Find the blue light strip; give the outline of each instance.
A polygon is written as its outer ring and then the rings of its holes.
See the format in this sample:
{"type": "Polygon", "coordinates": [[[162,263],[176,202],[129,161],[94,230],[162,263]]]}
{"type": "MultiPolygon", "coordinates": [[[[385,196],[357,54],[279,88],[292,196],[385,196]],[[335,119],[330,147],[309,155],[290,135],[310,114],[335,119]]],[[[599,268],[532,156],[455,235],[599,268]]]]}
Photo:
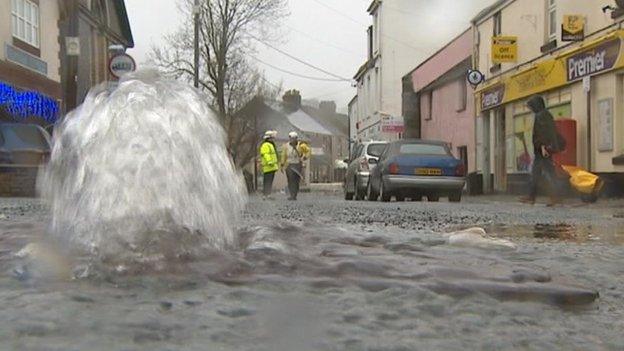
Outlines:
{"type": "Polygon", "coordinates": [[[16,118],[26,118],[32,116],[41,118],[50,123],[55,123],[59,115],[59,106],[55,100],[37,92],[29,91],[19,91],[9,85],[0,82],[0,105],[10,114],[16,118]]]}

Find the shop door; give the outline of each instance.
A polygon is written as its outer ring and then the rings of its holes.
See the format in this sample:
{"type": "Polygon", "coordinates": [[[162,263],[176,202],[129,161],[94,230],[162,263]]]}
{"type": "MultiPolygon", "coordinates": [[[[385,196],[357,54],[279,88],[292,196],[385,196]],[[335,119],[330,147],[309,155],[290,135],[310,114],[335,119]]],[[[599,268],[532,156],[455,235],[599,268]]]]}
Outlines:
{"type": "Polygon", "coordinates": [[[462,146],[457,148],[459,158],[462,162],[465,168],[467,174],[468,170],[468,150],[467,146],[462,146]]]}
{"type": "Polygon", "coordinates": [[[494,162],[494,190],[498,192],[506,192],[506,141],[505,114],[504,107],[500,109],[496,110],[494,124],[495,131],[494,135],[495,139],[494,162]]]}

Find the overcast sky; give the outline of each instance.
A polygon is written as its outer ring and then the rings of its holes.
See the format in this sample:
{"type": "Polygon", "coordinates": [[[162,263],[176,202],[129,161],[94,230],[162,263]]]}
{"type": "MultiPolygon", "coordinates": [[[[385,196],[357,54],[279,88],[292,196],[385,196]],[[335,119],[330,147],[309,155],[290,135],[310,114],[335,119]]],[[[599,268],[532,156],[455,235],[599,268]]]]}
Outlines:
{"type": "MultiPolygon", "coordinates": [[[[285,36],[272,44],[280,49],[303,60],[341,77],[351,78],[366,58],[366,27],[372,21],[366,10],[372,0],[289,0],[289,15],[280,31],[285,36]]],[[[416,43],[423,51],[423,58],[434,52],[469,26],[469,21],[479,10],[492,3],[494,0],[413,0],[421,3],[419,12],[405,13],[411,23],[423,27],[423,43],[416,43]]],[[[174,31],[184,23],[191,24],[191,19],[182,18],[178,13],[176,4],[178,0],[126,0],[126,4],[135,42],[135,48],[128,52],[137,59],[139,64],[145,60],[147,54],[153,45],[163,45],[163,35],[174,31]]],[[[350,82],[321,82],[297,77],[281,72],[262,63],[254,61],[265,74],[269,81],[276,83],[283,82],[284,89],[299,89],[304,99],[335,100],[340,110],[344,112],[347,104],[356,93],[356,89],[351,87],[350,82]]],[[[293,60],[258,42],[258,59],[282,69],[308,76],[330,78],[326,75],[293,60]]]]}

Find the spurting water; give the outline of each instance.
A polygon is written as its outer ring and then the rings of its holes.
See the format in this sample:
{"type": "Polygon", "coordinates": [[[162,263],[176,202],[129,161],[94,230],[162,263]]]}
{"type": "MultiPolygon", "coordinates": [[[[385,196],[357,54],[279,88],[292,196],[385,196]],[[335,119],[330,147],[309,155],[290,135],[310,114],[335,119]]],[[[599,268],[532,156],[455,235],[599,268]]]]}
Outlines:
{"type": "Polygon", "coordinates": [[[55,130],[51,159],[41,182],[42,195],[49,203],[52,217],[51,230],[54,236],[74,249],[80,249],[99,259],[117,261],[186,257],[204,254],[207,250],[225,248],[235,240],[231,225],[243,208],[246,200],[243,183],[233,167],[225,146],[225,134],[216,116],[206,104],[206,99],[191,86],[161,77],[156,70],[144,70],[125,77],[113,91],[104,86],[93,89],[79,108],[69,114],[55,130]]]}

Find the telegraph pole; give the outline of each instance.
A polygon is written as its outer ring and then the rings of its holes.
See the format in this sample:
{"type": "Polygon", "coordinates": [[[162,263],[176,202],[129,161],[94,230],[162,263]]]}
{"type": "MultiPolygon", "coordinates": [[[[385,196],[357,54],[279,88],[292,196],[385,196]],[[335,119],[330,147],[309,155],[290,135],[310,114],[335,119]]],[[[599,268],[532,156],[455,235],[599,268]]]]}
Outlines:
{"type": "Polygon", "coordinates": [[[200,5],[199,0],[195,0],[193,9],[194,19],[194,85],[197,89],[199,86],[199,35],[200,5]]]}

